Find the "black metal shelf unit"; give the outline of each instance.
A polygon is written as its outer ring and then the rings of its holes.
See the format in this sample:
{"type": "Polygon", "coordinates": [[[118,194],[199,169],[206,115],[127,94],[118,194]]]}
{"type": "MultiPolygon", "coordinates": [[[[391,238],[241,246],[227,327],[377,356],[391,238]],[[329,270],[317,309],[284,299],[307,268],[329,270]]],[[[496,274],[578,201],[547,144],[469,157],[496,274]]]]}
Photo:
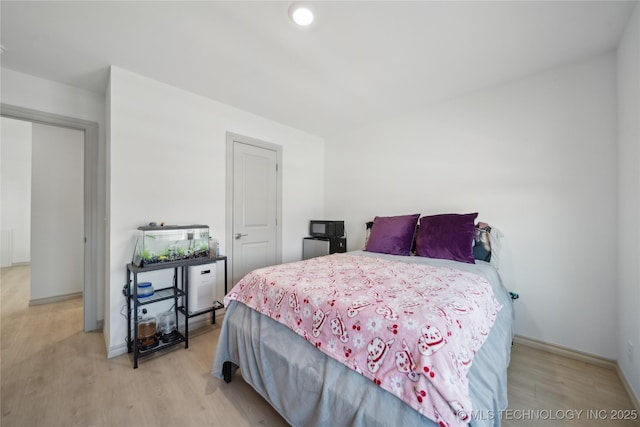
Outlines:
{"type": "Polygon", "coordinates": [[[227,292],[227,256],[219,256],[215,258],[203,258],[156,264],[139,267],[133,264],[127,264],[126,283],[124,291],[127,302],[127,348],[129,353],[133,353],[133,365],[134,369],[138,367],[138,359],[184,342],[186,350],[189,340],[189,318],[212,312],[212,324],[215,324],[215,311],[224,307],[220,301],[212,301],[211,307],[195,312],[190,312],[188,306],[188,271],[187,267],[224,261],[224,282],[225,296],[227,292]],[[178,325],[178,313],[182,314],[185,319],[184,334],[177,330],[173,339],[166,343],[158,339],[158,345],[151,348],[141,348],[139,344],[138,329],[138,308],[151,304],[170,299],[174,300],[175,325],[178,325]],[[174,268],[173,284],[172,286],[155,290],[152,296],[146,297],[137,297],[138,274],[152,271],[174,268]],[[182,306],[179,300],[182,299],[182,306]]]}

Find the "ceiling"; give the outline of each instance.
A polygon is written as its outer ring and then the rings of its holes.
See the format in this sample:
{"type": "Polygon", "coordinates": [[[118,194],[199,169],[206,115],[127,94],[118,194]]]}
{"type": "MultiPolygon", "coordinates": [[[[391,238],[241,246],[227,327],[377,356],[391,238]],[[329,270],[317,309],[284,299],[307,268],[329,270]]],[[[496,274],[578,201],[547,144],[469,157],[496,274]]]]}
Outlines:
{"type": "Polygon", "coordinates": [[[48,1],[40,2],[3,0],[0,4],[1,22],[1,44],[8,50],[1,56],[1,67],[104,94],[110,65],[114,65],[325,138],[369,123],[423,108],[436,102],[601,53],[615,48],[637,1],[440,1],[312,1],[317,17],[311,28],[298,28],[287,18],[290,2],[152,1],[48,1]]]}

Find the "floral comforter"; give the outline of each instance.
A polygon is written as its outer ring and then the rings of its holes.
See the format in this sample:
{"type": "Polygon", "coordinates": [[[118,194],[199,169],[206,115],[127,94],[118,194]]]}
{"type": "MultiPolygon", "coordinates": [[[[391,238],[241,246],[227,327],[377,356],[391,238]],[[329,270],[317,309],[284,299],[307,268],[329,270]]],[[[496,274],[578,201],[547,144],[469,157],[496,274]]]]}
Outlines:
{"type": "Polygon", "coordinates": [[[415,410],[443,426],[464,425],[469,422],[472,411],[467,375],[475,354],[483,344],[502,306],[495,298],[488,282],[480,276],[454,269],[407,263],[346,254],[336,254],[308,260],[258,269],[245,276],[225,298],[225,307],[234,299],[287,326],[324,353],[370,379],[377,385],[398,397],[415,410]]]}

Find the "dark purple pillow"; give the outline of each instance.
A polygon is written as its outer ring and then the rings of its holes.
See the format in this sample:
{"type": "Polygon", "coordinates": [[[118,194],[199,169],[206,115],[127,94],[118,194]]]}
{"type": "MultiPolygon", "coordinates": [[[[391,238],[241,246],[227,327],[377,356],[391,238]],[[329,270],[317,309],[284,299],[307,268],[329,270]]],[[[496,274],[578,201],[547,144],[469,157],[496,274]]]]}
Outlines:
{"type": "Polygon", "coordinates": [[[417,222],[420,214],[409,215],[388,217],[375,217],[369,238],[364,251],[389,254],[409,256],[417,222]]]}
{"type": "Polygon", "coordinates": [[[478,213],[472,213],[470,214],[445,214],[421,217],[416,240],[416,255],[426,257],[453,260],[468,263],[476,263],[473,254],[474,232],[474,223],[478,213]]]}

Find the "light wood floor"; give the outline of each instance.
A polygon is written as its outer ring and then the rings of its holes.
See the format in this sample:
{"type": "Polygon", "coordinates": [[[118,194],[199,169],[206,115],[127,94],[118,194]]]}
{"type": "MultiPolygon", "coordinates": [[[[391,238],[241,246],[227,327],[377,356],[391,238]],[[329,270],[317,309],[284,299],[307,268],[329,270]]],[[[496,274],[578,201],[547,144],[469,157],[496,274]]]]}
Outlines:
{"type": "MultiPolygon", "coordinates": [[[[157,357],[142,359],[138,369],[133,370],[130,354],[107,360],[103,333],[82,333],[82,300],[77,299],[28,308],[29,267],[21,266],[1,269],[1,382],[0,423],[3,427],[24,426],[244,426],[285,426],[284,420],[237,374],[229,385],[210,376],[210,371],[220,326],[206,326],[191,336],[189,350],[181,347],[157,357]]],[[[613,422],[610,418],[613,410],[633,410],[633,406],[615,371],[576,361],[516,344],[513,348],[509,377],[509,410],[502,414],[503,426],[639,426],[640,421],[613,422]],[[573,416],[573,421],[560,419],[573,416]],[[601,411],[587,413],[588,409],[601,411]]]]}

